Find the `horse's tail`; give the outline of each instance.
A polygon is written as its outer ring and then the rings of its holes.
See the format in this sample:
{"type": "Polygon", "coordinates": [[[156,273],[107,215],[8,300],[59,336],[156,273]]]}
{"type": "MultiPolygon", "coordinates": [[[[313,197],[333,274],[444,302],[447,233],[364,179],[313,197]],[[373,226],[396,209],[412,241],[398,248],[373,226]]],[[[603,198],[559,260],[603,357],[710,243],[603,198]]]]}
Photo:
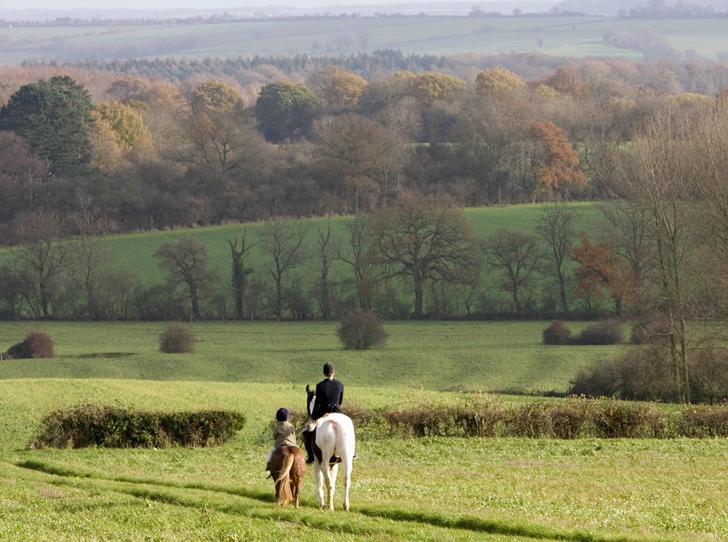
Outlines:
{"type": "Polygon", "coordinates": [[[280,506],[292,502],[293,498],[290,485],[290,472],[295,460],[294,453],[286,453],[280,473],[275,482],[276,486],[278,489],[278,496],[276,502],[276,504],[280,506]]]}

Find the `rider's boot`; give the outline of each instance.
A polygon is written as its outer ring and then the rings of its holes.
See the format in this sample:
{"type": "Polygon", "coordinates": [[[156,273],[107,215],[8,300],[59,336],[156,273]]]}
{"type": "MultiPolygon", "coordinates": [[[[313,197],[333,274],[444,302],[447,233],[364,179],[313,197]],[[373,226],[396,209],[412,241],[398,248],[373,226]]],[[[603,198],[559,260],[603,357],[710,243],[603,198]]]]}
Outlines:
{"type": "Polygon", "coordinates": [[[268,461],[266,467],[265,471],[270,471],[271,466],[270,461],[268,461]]]}

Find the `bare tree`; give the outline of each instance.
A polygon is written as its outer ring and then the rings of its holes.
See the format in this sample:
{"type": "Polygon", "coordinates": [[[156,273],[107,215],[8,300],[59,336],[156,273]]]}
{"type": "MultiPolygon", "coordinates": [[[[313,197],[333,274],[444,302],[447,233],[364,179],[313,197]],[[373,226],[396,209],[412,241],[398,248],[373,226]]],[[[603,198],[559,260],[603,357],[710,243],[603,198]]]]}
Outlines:
{"type": "Polygon", "coordinates": [[[330,220],[327,218],[325,231],[318,225],[318,253],[320,260],[321,267],[320,284],[320,302],[323,320],[329,320],[331,317],[331,310],[329,280],[329,273],[331,266],[337,257],[338,249],[338,244],[336,238],[332,236],[330,220]]]}
{"type": "Polygon", "coordinates": [[[94,320],[99,318],[97,307],[97,288],[98,276],[102,269],[111,259],[111,248],[103,242],[104,237],[116,229],[116,225],[110,220],[102,216],[99,208],[93,205],[89,196],[78,196],[79,210],[70,217],[78,235],[73,246],[76,248],[74,256],[78,259],[80,265],[79,269],[81,273],[86,295],[88,318],[94,320]]]}
{"type": "Polygon", "coordinates": [[[542,256],[537,237],[520,232],[504,229],[500,229],[483,243],[483,248],[487,263],[494,269],[499,269],[503,271],[505,276],[500,284],[500,289],[511,294],[515,312],[522,311],[522,293],[529,285],[534,274],[538,270],[542,260],[542,256]]]}
{"type": "Polygon", "coordinates": [[[351,266],[354,273],[357,295],[360,309],[371,309],[372,305],[372,294],[373,278],[371,275],[371,263],[366,257],[366,243],[365,234],[369,221],[368,215],[358,215],[352,220],[347,222],[345,226],[349,234],[349,240],[347,252],[340,246],[337,252],[338,258],[351,266]]]}
{"type": "Polygon", "coordinates": [[[693,188],[689,180],[692,176],[683,158],[685,147],[682,135],[685,131],[685,126],[668,112],[653,118],[644,137],[635,142],[622,172],[622,189],[626,195],[625,201],[643,221],[648,235],[654,245],[653,264],[656,281],[659,285],[655,307],[664,319],[663,332],[669,345],[669,353],[672,363],[677,390],[681,401],[687,403],[691,401],[689,337],[688,320],[690,308],[690,283],[688,279],[693,250],[697,244],[691,228],[694,221],[694,204],[690,201],[693,188]]]}
{"type": "Polygon", "coordinates": [[[67,224],[57,212],[45,208],[32,212],[21,213],[15,217],[12,233],[16,246],[13,251],[17,259],[34,279],[37,287],[37,316],[46,319],[50,318],[50,308],[52,296],[53,284],[58,275],[68,264],[69,243],[64,241],[67,231],[67,224]]]}
{"type": "Polygon", "coordinates": [[[288,272],[302,263],[307,258],[305,242],[308,226],[302,221],[292,222],[276,221],[267,222],[260,233],[260,240],[262,249],[270,258],[271,266],[269,270],[275,282],[276,287],[275,306],[275,314],[278,321],[282,320],[283,304],[283,279],[288,272]]]}
{"type": "Polygon", "coordinates": [[[227,240],[231,250],[232,261],[231,282],[235,305],[235,314],[237,319],[242,320],[245,318],[245,296],[247,288],[247,276],[253,272],[253,270],[245,266],[245,261],[250,252],[258,243],[251,243],[247,241],[247,231],[244,227],[231,239],[227,240]]]}
{"type": "Polygon", "coordinates": [[[549,257],[549,264],[544,266],[542,270],[548,270],[556,280],[559,288],[559,294],[562,313],[568,313],[567,284],[568,275],[567,264],[568,257],[567,250],[573,243],[576,236],[575,224],[576,216],[573,210],[568,207],[566,203],[543,204],[543,214],[539,219],[535,230],[546,243],[549,257]]]}
{"type": "Polygon", "coordinates": [[[380,268],[382,278],[400,277],[411,283],[414,295],[414,318],[423,317],[423,304],[425,287],[430,281],[439,280],[455,283],[464,283],[471,275],[470,270],[476,261],[476,247],[471,225],[462,212],[447,198],[430,196],[422,198],[404,198],[392,207],[383,209],[371,216],[367,236],[367,259],[380,268]]]}
{"type": "Polygon", "coordinates": [[[208,257],[206,247],[190,235],[175,242],[164,242],[154,254],[159,260],[160,265],[167,274],[170,285],[175,287],[183,283],[187,287],[192,310],[191,317],[196,320],[201,319],[200,306],[201,291],[213,281],[213,274],[208,268],[208,257]]]}
{"type": "Polygon", "coordinates": [[[606,222],[606,227],[603,231],[603,241],[608,242],[614,252],[628,263],[632,273],[633,287],[632,297],[635,304],[638,308],[644,293],[646,276],[653,253],[653,248],[646,224],[641,214],[637,213],[634,205],[627,204],[619,199],[614,199],[599,206],[606,222]]]}

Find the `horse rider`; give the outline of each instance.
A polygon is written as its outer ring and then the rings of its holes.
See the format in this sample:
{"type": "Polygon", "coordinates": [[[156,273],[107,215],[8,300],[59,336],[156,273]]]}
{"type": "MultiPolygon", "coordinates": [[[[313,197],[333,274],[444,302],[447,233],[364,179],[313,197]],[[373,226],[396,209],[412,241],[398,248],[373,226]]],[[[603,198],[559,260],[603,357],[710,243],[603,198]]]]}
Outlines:
{"type": "MultiPolygon", "coordinates": [[[[341,409],[341,405],[343,401],[344,389],[344,384],[334,378],[335,371],[333,364],[326,362],[323,367],[323,373],[325,377],[316,387],[315,403],[311,415],[312,420],[317,420],[328,413],[344,413],[341,409]]],[[[308,454],[306,462],[310,464],[314,462],[313,441],[315,434],[315,428],[312,432],[304,429],[302,436],[305,447],[308,454]]]]}

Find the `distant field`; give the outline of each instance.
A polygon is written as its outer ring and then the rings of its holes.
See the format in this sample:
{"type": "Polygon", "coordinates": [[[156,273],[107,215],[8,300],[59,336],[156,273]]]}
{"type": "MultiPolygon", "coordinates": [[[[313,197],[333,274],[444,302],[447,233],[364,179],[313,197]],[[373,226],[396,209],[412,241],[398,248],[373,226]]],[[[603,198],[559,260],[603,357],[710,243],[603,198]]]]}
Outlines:
{"type": "Polygon", "coordinates": [[[612,17],[512,17],[484,18],[430,16],[424,17],[352,18],[324,20],[311,19],[254,21],[191,26],[151,25],[109,27],[95,26],[64,27],[0,28],[0,39],[7,37],[12,41],[0,50],[0,64],[13,64],[32,59],[49,60],[60,58],[149,58],[180,57],[201,59],[205,57],[270,56],[304,54],[349,54],[388,48],[410,53],[435,54],[518,52],[536,51],[556,56],[617,56],[641,60],[642,54],[636,51],[616,48],[603,41],[604,32],[611,30],[657,31],[677,50],[691,49],[712,60],[718,52],[728,50],[725,38],[725,19],[687,19],[623,20],[612,17]]]}
{"type": "MultiPolygon", "coordinates": [[[[248,243],[258,243],[263,226],[259,223],[242,225],[228,225],[165,231],[147,232],[110,236],[105,241],[111,248],[113,255],[110,267],[132,270],[145,285],[160,284],[164,279],[154,252],[165,242],[174,242],[185,236],[192,236],[204,244],[208,252],[210,269],[215,270],[223,283],[228,284],[231,262],[230,248],[227,241],[245,229],[248,243]]],[[[540,204],[502,207],[486,207],[465,209],[465,215],[472,223],[478,237],[484,238],[502,228],[534,233],[535,225],[544,212],[540,204]]],[[[291,271],[293,277],[301,277],[306,287],[312,285],[319,272],[317,254],[318,228],[326,228],[327,218],[306,219],[308,230],[306,243],[310,257],[302,264],[291,271]]],[[[598,231],[601,215],[596,202],[570,203],[569,206],[577,214],[577,230],[582,228],[595,235],[598,231]]],[[[253,276],[270,282],[271,257],[258,245],[253,248],[245,266],[255,272],[253,276]]],[[[332,232],[345,249],[349,238],[344,226],[351,217],[331,217],[330,221],[332,232]]],[[[334,282],[349,280],[353,274],[349,264],[336,260],[331,267],[330,279],[334,282]]],[[[493,286],[489,288],[494,299],[503,304],[504,310],[510,310],[510,301],[493,286]]],[[[483,269],[483,286],[487,287],[498,276],[483,269]]],[[[411,291],[403,287],[399,290],[406,303],[410,303],[411,291]]],[[[9,251],[0,249],[0,265],[10,257],[9,251]]]]}
{"type": "MultiPolygon", "coordinates": [[[[231,263],[230,248],[227,241],[246,228],[248,242],[256,242],[263,226],[258,223],[245,225],[230,225],[157,232],[136,233],[109,237],[108,242],[114,253],[114,266],[132,269],[148,284],[162,282],[158,262],[152,255],[164,241],[174,242],[184,236],[192,235],[206,246],[210,260],[210,267],[219,271],[223,277],[228,275],[231,263]]],[[[501,228],[505,228],[533,233],[537,221],[543,212],[540,204],[503,207],[488,207],[465,209],[466,215],[473,225],[478,236],[484,238],[501,228]]],[[[595,203],[574,203],[569,206],[579,214],[579,227],[591,232],[596,232],[598,218],[602,217],[595,203]]],[[[259,246],[253,249],[248,266],[257,271],[267,270],[268,258],[259,246]]],[[[346,247],[347,234],[344,225],[351,217],[334,217],[330,219],[332,230],[341,243],[346,247]]],[[[316,245],[319,227],[326,228],[326,219],[310,219],[307,241],[312,251],[316,245]]],[[[347,265],[337,261],[333,267],[333,275],[351,273],[347,265]]],[[[298,270],[309,268],[315,274],[316,258],[312,259],[298,270]]],[[[4,257],[0,251],[0,262],[4,257]]]]}
{"type": "MultiPolygon", "coordinates": [[[[201,322],[189,324],[199,338],[195,353],[186,356],[158,353],[158,335],[166,327],[166,323],[139,323],[3,322],[0,326],[0,352],[23,339],[28,332],[36,328],[48,332],[54,340],[57,360],[0,360],[0,379],[35,378],[96,378],[222,382],[295,383],[301,388],[318,380],[323,362],[332,360],[349,385],[368,387],[394,387],[433,390],[518,390],[526,392],[557,390],[564,392],[579,368],[591,366],[597,359],[623,351],[621,346],[543,346],[541,333],[549,322],[386,322],[389,339],[387,348],[367,351],[344,351],[334,334],[335,324],[330,322],[201,322]]],[[[586,324],[570,323],[571,330],[577,332],[586,324]]]]}

